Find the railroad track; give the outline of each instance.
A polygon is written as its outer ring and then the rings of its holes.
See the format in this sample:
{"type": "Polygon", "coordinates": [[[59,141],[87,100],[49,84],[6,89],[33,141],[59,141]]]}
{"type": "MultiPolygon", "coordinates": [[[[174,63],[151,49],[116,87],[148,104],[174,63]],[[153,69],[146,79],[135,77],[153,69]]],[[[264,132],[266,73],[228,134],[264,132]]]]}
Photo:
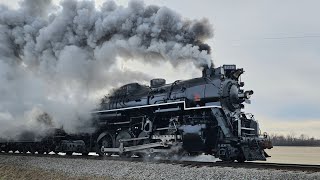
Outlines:
{"type": "Polygon", "coordinates": [[[248,168],[267,169],[285,170],[290,171],[297,171],[316,172],[320,172],[320,165],[316,165],[298,164],[294,164],[274,163],[260,163],[254,162],[236,163],[216,162],[215,163],[205,162],[184,161],[179,163],[183,165],[183,166],[200,167],[206,166],[211,167],[219,166],[224,167],[243,168],[248,168]]]}
{"type": "Polygon", "coordinates": [[[10,156],[43,157],[60,158],[79,159],[102,160],[124,161],[137,162],[142,162],[162,164],[166,164],[179,165],[183,167],[193,167],[197,168],[206,167],[221,167],[244,168],[268,169],[280,170],[293,171],[316,172],[320,172],[320,165],[295,164],[273,163],[269,163],[247,162],[243,163],[227,162],[223,162],[219,161],[215,162],[190,161],[183,160],[153,159],[149,158],[123,157],[114,156],[108,157],[103,157],[88,155],[90,156],[73,155],[71,156],[55,154],[35,154],[5,153],[0,153],[0,155],[10,156]]]}

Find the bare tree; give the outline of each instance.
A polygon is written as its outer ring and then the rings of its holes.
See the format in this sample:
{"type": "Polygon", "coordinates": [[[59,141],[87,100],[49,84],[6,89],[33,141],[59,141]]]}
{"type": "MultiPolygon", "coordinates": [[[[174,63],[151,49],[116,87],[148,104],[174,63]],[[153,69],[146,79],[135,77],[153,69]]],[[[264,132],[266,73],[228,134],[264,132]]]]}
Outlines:
{"type": "Polygon", "coordinates": [[[271,140],[275,146],[320,146],[320,140],[313,137],[310,138],[310,137],[304,134],[302,134],[298,137],[295,136],[293,132],[285,136],[281,135],[273,134],[270,135],[271,140]]]}

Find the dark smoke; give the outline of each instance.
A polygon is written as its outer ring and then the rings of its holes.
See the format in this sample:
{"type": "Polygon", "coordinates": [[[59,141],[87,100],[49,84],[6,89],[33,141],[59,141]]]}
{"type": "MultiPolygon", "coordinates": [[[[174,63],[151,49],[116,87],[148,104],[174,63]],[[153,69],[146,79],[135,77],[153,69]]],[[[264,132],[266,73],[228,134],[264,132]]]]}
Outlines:
{"type": "Polygon", "coordinates": [[[78,119],[88,119],[88,111],[94,108],[97,103],[97,99],[109,89],[128,82],[141,82],[149,80],[150,76],[140,72],[120,69],[119,65],[129,59],[140,60],[151,64],[160,62],[164,60],[169,62],[174,66],[192,61],[197,67],[208,67],[212,66],[209,46],[203,42],[214,35],[211,25],[206,19],[198,20],[187,20],[169,8],[154,6],[146,6],[143,1],[130,1],[127,7],[118,6],[114,1],[106,1],[101,8],[97,9],[93,1],[85,1],[65,0],[61,2],[59,6],[52,4],[51,0],[25,0],[20,3],[20,7],[15,10],[0,5],[0,133],[13,137],[22,129],[34,129],[45,127],[37,122],[37,118],[45,113],[50,114],[50,124],[57,127],[63,126],[66,130],[74,132],[78,130],[79,124],[85,123],[78,119]]]}

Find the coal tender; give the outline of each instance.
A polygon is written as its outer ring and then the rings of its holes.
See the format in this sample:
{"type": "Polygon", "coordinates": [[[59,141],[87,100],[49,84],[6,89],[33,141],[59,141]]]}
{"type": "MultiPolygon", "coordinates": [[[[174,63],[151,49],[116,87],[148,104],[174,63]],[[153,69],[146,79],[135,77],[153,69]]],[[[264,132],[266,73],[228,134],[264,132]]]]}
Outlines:
{"type": "Polygon", "coordinates": [[[240,162],[246,161],[265,160],[268,156],[264,149],[272,148],[272,145],[266,134],[261,134],[258,123],[252,114],[243,112],[244,103],[250,103],[250,98],[254,91],[244,89],[244,82],[241,82],[240,77],[245,71],[242,69],[237,69],[235,65],[223,65],[222,67],[214,68],[206,68],[203,70],[202,77],[180,81],[178,80],[168,85],[164,79],[152,79],[149,87],[135,83],[128,84],[115,91],[111,96],[104,98],[101,104],[101,109],[94,112],[96,125],[99,127],[99,135],[97,139],[98,153],[102,155],[109,155],[115,153],[128,156],[134,153],[141,155],[166,154],[167,156],[181,154],[198,155],[203,153],[213,155],[224,161],[232,161],[236,160],[240,162]]]}

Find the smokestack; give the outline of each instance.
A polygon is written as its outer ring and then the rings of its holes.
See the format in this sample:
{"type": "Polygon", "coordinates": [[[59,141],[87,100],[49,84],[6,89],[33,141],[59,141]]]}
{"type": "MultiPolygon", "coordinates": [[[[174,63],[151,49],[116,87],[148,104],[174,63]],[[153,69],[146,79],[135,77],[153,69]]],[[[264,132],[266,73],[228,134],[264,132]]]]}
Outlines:
{"type": "Polygon", "coordinates": [[[214,69],[213,65],[210,67],[204,67],[202,71],[202,77],[210,77],[214,76],[214,69]]]}

